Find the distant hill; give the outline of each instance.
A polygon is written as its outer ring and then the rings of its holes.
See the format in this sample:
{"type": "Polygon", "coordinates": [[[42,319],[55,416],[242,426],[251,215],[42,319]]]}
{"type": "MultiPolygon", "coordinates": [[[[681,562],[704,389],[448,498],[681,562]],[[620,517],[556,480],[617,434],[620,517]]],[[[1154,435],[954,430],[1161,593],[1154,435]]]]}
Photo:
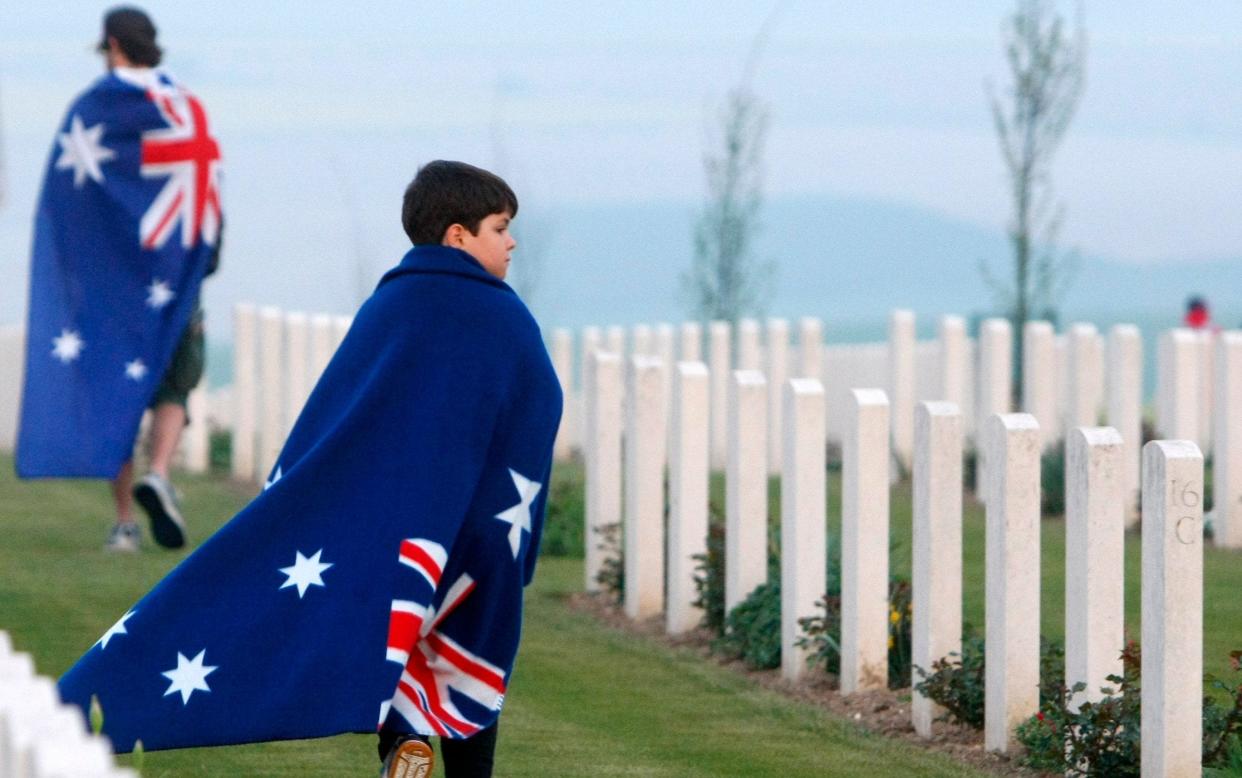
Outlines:
{"type": "MultiPolygon", "coordinates": [[[[873,330],[891,307],[913,308],[928,328],[937,313],[986,314],[992,310],[992,297],[978,270],[985,258],[999,271],[1008,267],[1007,239],[999,229],[989,230],[910,205],[822,196],[770,200],[764,205],[758,253],[777,264],[770,314],[786,316],[813,314],[851,329],[873,330]]],[[[578,327],[593,324],[675,321],[685,318],[687,309],[679,281],[692,256],[691,233],[696,205],[682,202],[565,208],[532,216],[540,228],[531,237],[543,259],[532,303],[545,325],[578,327]]],[[[1159,318],[1172,327],[1188,293],[1206,293],[1224,323],[1236,327],[1242,319],[1242,255],[1235,259],[1194,263],[1173,261],[1141,265],[1085,255],[1063,306],[1063,319],[1083,317],[1104,323],[1125,318],[1159,318]]],[[[520,243],[514,264],[519,275],[523,249],[520,243]]]]}

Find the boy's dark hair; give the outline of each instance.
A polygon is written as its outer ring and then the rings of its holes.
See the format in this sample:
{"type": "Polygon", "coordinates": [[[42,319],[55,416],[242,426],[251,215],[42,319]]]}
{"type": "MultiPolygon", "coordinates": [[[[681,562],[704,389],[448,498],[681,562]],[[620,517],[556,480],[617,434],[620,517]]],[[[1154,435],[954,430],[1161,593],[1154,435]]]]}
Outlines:
{"type": "Polygon", "coordinates": [[[451,224],[460,224],[472,234],[477,235],[480,222],[489,215],[504,212],[516,217],[518,206],[516,195],[500,177],[488,171],[462,162],[435,160],[421,167],[403,195],[402,225],[413,244],[439,244],[451,224]]]}
{"type": "Polygon", "coordinates": [[[103,35],[98,47],[101,52],[108,51],[108,37],[114,38],[124,54],[134,65],[154,67],[160,64],[162,57],[162,49],[156,44],[157,31],[149,16],[141,9],[131,6],[118,6],[105,13],[103,24],[103,35]]]}

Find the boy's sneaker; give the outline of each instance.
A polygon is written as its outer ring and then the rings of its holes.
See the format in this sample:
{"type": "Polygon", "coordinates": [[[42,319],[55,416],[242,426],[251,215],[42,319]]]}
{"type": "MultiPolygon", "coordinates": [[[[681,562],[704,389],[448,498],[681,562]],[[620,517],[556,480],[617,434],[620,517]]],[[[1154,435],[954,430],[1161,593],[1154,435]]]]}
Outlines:
{"type": "Polygon", "coordinates": [[[155,473],[149,473],[137,482],[133,489],[134,498],[148,514],[151,524],[151,532],[157,543],[166,548],[179,548],[185,545],[185,524],[181,515],[177,497],[171,485],[167,480],[155,473]]]}
{"type": "Polygon", "coordinates": [[[433,751],[428,743],[414,737],[408,737],[395,743],[384,760],[380,778],[430,778],[434,762],[433,751]]]}
{"type": "Polygon", "coordinates": [[[104,547],[106,551],[114,552],[131,553],[140,551],[140,531],[138,525],[132,522],[117,522],[110,531],[104,547]]]}

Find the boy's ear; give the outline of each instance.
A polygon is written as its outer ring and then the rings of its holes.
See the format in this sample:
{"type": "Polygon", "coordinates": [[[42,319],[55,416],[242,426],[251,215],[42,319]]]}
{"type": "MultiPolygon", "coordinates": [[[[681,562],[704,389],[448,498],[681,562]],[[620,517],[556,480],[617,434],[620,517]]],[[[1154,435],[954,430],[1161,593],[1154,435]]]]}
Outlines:
{"type": "Polygon", "coordinates": [[[460,223],[454,223],[447,228],[442,239],[442,245],[458,247],[462,244],[465,229],[460,223]]]}

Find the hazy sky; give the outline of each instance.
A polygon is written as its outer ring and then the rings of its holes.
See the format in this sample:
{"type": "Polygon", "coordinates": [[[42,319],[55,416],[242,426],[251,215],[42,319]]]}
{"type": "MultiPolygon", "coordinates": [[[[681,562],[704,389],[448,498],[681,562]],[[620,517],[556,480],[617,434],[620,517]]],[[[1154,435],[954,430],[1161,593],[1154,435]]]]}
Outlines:
{"type": "MultiPolygon", "coordinates": [[[[727,89],[739,79],[751,42],[772,6],[759,2],[359,2],[251,2],[146,2],[160,30],[168,67],[205,100],[225,155],[229,281],[239,289],[279,283],[301,295],[305,307],[338,307],[340,280],[302,271],[315,255],[356,255],[391,265],[406,244],[397,224],[401,189],[421,161],[452,157],[495,167],[514,181],[527,214],[546,214],[571,203],[696,202],[704,193],[701,157],[711,119],[727,89]]],[[[986,106],[985,80],[1005,87],[1000,23],[1013,4],[999,0],[900,2],[794,0],[781,5],[752,82],[771,110],[764,188],[769,195],[826,194],[909,203],[991,229],[1002,229],[1008,216],[1005,183],[986,106]]],[[[1090,44],[1086,92],[1055,169],[1055,189],[1067,212],[1063,237],[1087,253],[1135,262],[1219,259],[1242,254],[1242,5],[1235,0],[1088,2],[1084,13],[1090,44]]],[[[20,3],[10,0],[0,18],[0,117],[8,197],[0,211],[0,272],[13,281],[0,292],[0,323],[21,318],[31,216],[52,136],[70,100],[101,72],[92,48],[106,2],[20,3]]],[[[814,245],[811,229],[807,235],[771,237],[814,245]]],[[[602,234],[601,241],[624,241],[627,236],[602,234]]]]}

